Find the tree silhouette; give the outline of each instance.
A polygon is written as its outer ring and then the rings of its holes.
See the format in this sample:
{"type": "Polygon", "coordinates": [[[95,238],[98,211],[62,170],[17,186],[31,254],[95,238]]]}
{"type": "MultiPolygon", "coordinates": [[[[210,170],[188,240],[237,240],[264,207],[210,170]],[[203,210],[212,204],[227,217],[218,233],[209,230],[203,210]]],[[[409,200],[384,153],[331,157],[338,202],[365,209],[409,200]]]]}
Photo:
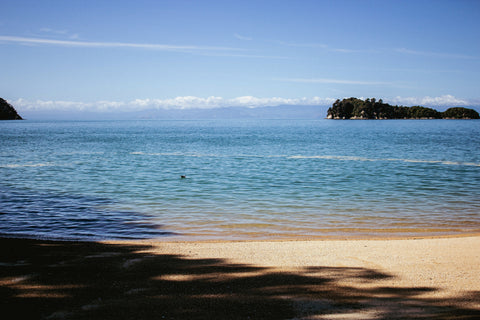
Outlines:
{"type": "Polygon", "coordinates": [[[22,120],[22,119],[18,114],[14,107],[5,100],[2,98],[0,98],[0,120],[22,120]]]}
{"type": "Polygon", "coordinates": [[[383,103],[383,99],[376,100],[376,98],[367,98],[365,101],[357,98],[350,98],[341,100],[337,99],[335,103],[327,110],[327,118],[332,119],[443,119],[480,119],[478,112],[472,109],[464,108],[450,108],[444,112],[440,112],[434,109],[421,106],[406,107],[402,106],[394,106],[383,103]]]}
{"type": "MultiPolygon", "coordinates": [[[[0,305],[4,319],[314,319],[321,316],[384,319],[479,319],[480,310],[460,306],[461,299],[422,299],[421,294],[438,290],[430,287],[385,287],[380,285],[380,281],[394,276],[373,269],[342,267],[308,266],[294,273],[271,268],[230,263],[220,259],[192,259],[176,255],[157,255],[147,252],[150,247],[141,245],[117,245],[97,243],[59,242],[10,239],[0,239],[2,250],[0,261],[0,305]]],[[[478,292],[470,296],[471,301],[479,301],[480,296],[478,292]]]]}

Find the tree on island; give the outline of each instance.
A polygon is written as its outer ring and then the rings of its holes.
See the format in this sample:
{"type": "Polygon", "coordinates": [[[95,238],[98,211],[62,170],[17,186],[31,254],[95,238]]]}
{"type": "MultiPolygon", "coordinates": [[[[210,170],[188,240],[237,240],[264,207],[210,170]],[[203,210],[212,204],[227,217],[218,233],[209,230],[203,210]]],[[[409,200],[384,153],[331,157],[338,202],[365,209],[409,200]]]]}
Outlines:
{"type": "Polygon", "coordinates": [[[479,114],[476,110],[460,107],[453,107],[455,108],[450,108],[443,112],[443,118],[448,119],[479,119],[479,114]]]}
{"type": "Polygon", "coordinates": [[[394,106],[384,103],[381,98],[378,101],[374,98],[363,100],[354,97],[341,100],[337,99],[333,105],[327,110],[327,119],[480,119],[480,116],[476,110],[457,107],[448,109],[444,112],[440,112],[434,109],[420,106],[407,107],[403,106],[394,106]]]}
{"type": "Polygon", "coordinates": [[[0,120],[22,120],[22,117],[20,117],[13,106],[8,103],[7,101],[2,98],[0,98],[0,120]]]}

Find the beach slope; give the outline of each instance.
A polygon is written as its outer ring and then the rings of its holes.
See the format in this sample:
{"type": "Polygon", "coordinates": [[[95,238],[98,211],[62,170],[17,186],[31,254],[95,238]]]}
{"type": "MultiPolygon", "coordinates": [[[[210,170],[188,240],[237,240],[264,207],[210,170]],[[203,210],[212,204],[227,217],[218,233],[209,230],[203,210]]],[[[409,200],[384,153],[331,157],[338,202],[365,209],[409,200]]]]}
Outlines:
{"type": "Polygon", "coordinates": [[[167,242],[149,241],[127,242],[70,242],[12,239],[0,239],[2,251],[0,262],[0,308],[7,318],[26,319],[412,319],[475,319],[480,317],[480,237],[459,237],[453,238],[389,240],[261,241],[227,242],[167,242]]]}

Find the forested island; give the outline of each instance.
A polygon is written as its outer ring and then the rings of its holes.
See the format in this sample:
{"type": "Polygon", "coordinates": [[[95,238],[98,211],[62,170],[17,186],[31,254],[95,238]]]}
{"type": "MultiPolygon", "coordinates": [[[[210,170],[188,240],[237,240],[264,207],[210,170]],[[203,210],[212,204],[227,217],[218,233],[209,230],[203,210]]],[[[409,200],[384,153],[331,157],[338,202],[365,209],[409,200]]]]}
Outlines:
{"type": "Polygon", "coordinates": [[[7,101],[2,98],[0,98],[0,120],[22,120],[22,118],[17,112],[14,107],[7,102],[7,101]]]}
{"type": "Polygon", "coordinates": [[[374,98],[363,100],[354,97],[337,101],[327,110],[327,119],[480,119],[479,113],[472,109],[460,107],[456,107],[450,108],[443,112],[440,112],[434,109],[420,106],[404,107],[406,106],[393,106],[383,102],[382,99],[377,100],[374,98]]]}

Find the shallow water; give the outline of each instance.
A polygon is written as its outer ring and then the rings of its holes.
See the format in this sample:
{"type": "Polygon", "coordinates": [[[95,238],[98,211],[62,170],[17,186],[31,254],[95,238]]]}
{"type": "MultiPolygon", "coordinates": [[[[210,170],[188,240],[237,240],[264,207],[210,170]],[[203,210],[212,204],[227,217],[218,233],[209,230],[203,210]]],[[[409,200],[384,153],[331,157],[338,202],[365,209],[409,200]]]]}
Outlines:
{"type": "Polygon", "coordinates": [[[265,239],[333,236],[337,237],[437,235],[480,231],[480,121],[470,120],[307,121],[238,121],[54,121],[50,122],[6,121],[0,123],[0,137],[3,145],[0,151],[0,235],[74,239],[162,238],[167,239],[265,239]]]}

